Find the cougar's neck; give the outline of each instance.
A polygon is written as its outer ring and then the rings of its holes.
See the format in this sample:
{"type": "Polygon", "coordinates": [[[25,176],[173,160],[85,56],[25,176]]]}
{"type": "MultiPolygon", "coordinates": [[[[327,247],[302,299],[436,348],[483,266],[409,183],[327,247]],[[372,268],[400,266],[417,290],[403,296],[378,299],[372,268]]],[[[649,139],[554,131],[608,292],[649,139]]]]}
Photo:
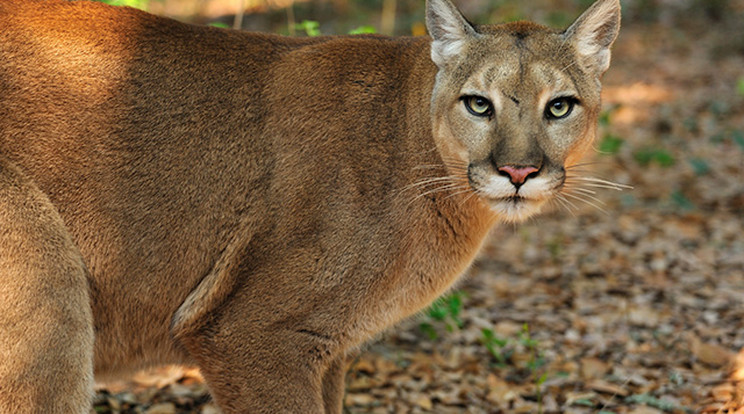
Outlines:
{"type": "Polygon", "coordinates": [[[450,165],[446,154],[442,154],[435,142],[432,129],[431,100],[436,68],[429,58],[429,47],[427,43],[421,51],[411,75],[407,106],[408,110],[408,147],[412,149],[412,154],[406,190],[402,191],[402,203],[408,203],[404,209],[412,226],[405,236],[407,248],[401,261],[410,277],[405,279],[402,291],[412,290],[417,293],[402,299],[406,308],[404,313],[415,311],[446,291],[465,271],[472,262],[497,218],[490,209],[469,186],[466,165],[450,165]]]}

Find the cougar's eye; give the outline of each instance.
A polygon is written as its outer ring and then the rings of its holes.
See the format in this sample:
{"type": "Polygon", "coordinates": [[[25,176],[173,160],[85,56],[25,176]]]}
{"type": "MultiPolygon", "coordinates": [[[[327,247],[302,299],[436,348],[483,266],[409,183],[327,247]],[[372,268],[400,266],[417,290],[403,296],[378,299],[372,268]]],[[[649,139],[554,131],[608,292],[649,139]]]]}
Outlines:
{"type": "Polygon", "coordinates": [[[571,113],[574,106],[577,102],[575,98],[563,97],[552,100],[548,103],[545,109],[545,114],[546,118],[551,119],[559,119],[567,117],[571,113]]]}
{"type": "Polygon", "coordinates": [[[468,112],[475,116],[482,117],[490,117],[493,112],[493,108],[491,102],[487,99],[483,97],[479,96],[466,96],[461,98],[468,112]]]}

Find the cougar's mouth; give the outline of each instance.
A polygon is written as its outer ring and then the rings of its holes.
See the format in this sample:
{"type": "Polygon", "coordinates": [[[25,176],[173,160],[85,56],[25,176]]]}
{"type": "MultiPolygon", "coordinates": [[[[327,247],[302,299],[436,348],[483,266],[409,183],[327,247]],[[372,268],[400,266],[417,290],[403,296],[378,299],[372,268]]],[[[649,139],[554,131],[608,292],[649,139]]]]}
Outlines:
{"type": "Polygon", "coordinates": [[[542,206],[546,200],[529,198],[518,195],[508,196],[509,197],[491,198],[487,199],[490,207],[503,221],[510,222],[522,222],[540,212],[542,206]]]}
{"type": "Polygon", "coordinates": [[[516,203],[529,201],[530,200],[520,195],[516,194],[517,195],[510,196],[503,199],[504,201],[516,203]]]}
{"type": "Polygon", "coordinates": [[[551,196],[552,191],[546,191],[545,185],[534,185],[543,180],[537,179],[516,189],[506,178],[491,174],[483,174],[473,171],[469,177],[470,184],[477,194],[488,204],[492,211],[498,215],[501,220],[508,222],[522,222],[540,212],[541,208],[551,196]]]}

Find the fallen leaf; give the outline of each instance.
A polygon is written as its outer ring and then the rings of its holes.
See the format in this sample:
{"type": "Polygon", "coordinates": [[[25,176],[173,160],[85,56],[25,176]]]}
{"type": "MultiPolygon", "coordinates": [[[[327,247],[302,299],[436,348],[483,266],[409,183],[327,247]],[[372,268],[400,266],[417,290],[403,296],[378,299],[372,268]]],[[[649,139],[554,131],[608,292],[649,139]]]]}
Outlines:
{"type": "Polygon", "coordinates": [[[587,379],[591,379],[600,378],[606,375],[610,368],[608,364],[603,361],[599,359],[590,357],[581,359],[581,372],[582,378],[587,379]]]}
{"type": "Polygon", "coordinates": [[[721,367],[731,362],[734,355],[731,351],[719,345],[711,343],[703,342],[694,335],[691,340],[691,351],[698,361],[713,367],[721,367]]]}
{"type": "Polygon", "coordinates": [[[591,380],[587,385],[589,389],[607,394],[620,396],[624,397],[630,394],[627,389],[621,386],[599,379],[591,380]]]}
{"type": "Polygon", "coordinates": [[[155,404],[145,411],[145,414],[176,414],[176,408],[174,404],[169,402],[163,403],[155,404]]]}

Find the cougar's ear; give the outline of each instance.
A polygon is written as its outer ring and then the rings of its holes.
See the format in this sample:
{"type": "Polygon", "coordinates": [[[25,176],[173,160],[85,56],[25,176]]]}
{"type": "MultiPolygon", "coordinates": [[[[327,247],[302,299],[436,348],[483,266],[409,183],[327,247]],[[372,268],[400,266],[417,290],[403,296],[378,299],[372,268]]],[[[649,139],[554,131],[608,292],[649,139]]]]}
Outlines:
{"type": "Polygon", "coordinates": [[[477,35],[472,25],[466,20],[455,6],[448,0],[427,0],[426,9],[426,25],[429,33],[433,40],[431,46],[431,57],[435,64],[441,68],[451,59],[461,53],[465,43],[468,37],[477,35]]]}
{"type": "Polygon", "coordinates": [[[599,76],[608,69],[610,62],[610,49],[618,34],[620,28],[621,8],[619,0],[598,0],[579,17],[564,33],[566,40],[574,44],[580,57],[588,67],[593,68],[599,76]]]}

